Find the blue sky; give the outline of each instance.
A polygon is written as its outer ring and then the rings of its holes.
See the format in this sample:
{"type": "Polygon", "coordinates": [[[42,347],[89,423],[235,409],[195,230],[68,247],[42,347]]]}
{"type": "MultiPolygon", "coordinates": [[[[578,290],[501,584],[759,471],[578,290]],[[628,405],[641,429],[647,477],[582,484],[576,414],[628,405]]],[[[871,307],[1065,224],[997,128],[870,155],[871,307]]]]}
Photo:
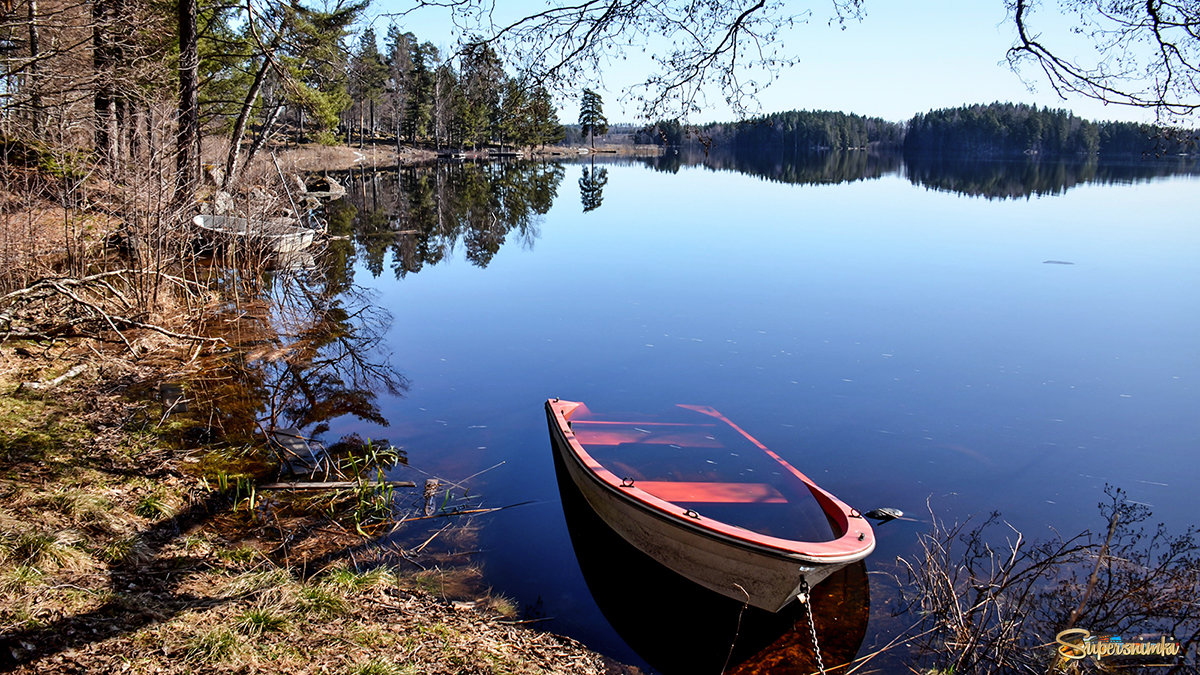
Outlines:
{"type": "MultiPolygon", "coordinates": [[[[827,24],[828,2],[810,2],[815,18],[780,34],[787,52],[801,59],[758,97],[763,112],[798,109],[847,111],[899,121],[932,109],[996,101],[1024,102],[1069,109],[1086,118],[1153,122],[1152,112],[1104,104],[1079,97],[1064,100],[1058,97],[1037,70],[1027,67],[1019,76],[1005,63],[1005,53],[1016,35],[1002,0],[866,0],[863,20],[848,22],[845,30],[827,24]]],[[[579,84],[595,88],[604,96],[606,113],[610,121],[637,121],[638,107],[621,103],[620,96],[643,77],[649,64],[635,57],[625,61],[615,59],[593,80],[579,84]]],[[[435,9],[423,9],[398,20],[402,27],[443,48],[453,48],[457,35],[446,13],[435,9]]],[[[1044,36],[1071,51],[1070,22],[1056,13],[1052,2],[1037,14],[1044,36]]],[[[692,123],[733,119],[733,115],[714,89],[704,113],[692,116],[692,123]]],[[[407,0],[376,0],[372,10],[376,16],[409,8],[407,0]]],[[[576,100],[569,96],[559,101],[561,120],[572,123],[577,116],[576,100]]],[[[503,12],[534,11],[546,5],[539,2],[503,2],[503,12]]],[[[382,37],[389,19],[381,15],[374,24],[382,37]]],[[[1086,54],[1079,45],[1072,53],[1086,54]]]]}

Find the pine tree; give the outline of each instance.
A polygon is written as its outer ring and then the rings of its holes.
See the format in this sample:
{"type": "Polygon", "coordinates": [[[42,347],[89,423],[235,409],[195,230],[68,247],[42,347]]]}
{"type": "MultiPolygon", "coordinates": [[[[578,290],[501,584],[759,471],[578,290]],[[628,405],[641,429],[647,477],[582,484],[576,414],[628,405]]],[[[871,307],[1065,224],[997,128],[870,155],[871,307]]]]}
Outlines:
{"type": "Polygon", "coordinates": [[[524,81],[517,79],[510,79],[506,82],[503,92],[502,105],[503,115],[500,121],[501,142],[517,147],[532,145],[534,133],[531,100],[524,81]]]}
{"type": "Polygon", "coordinates": [[[579,186],[583,211],[585,213],[595,210],[602,205],[603,191],[608,179],[607,169],[603,167],[597,168],[594,165],[590,167],[584,167],[579,181],[579,186]]]}
{"type": "Polygon", "coordinates": [[[594,135],[605,135],[608,130],[608,124],[602,110],[603,102],[599,94],[590,89],[585,89],[582,96],[579,122],[581,129],[581,133],[589,136],[592,148],[594,148],[594,135]]]}

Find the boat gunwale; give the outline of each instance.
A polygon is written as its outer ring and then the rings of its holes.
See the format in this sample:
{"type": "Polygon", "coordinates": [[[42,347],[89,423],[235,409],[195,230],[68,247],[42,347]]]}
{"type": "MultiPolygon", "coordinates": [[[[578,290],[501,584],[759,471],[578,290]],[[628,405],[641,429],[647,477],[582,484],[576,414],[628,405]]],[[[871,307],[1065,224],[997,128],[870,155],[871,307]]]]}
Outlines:
{"type": "Polygon", "coordinates": [[[250,231],[249,226],[251,219],[238,216],[231,216],[207,214],[199,214],[192,217],[192,224],[200,229],[219,235],[267,240],[279,240],[311,236],[315,237],[318,231],[297,223],[272,223],[271,227],[281,228],[285,231],[266,232],[262,231],[250,231]],[[207,219],[214,219],[223,218],[227,222],[231,220],[244,222],[245,230],[233,230],[224,228],[213,222],[206,222],[207,219]]]}
{"type": "Polygon", "coordinates": [[[553,429],[569,450],[566,454],[583,468],[586,475],[620,500],[668,522],[722,540],[729,540],[737,546],[809,563],[834,564],[854,562],[863,559],[875,549],[875,540],[872,528],[860,514],[825,490],[736,425],[712,409],[699,406],[680,406],[715,417],[724,422],[765,452],[805,485],[841,534],[833,540],[820,542],[788,539],[764,534],[698,514],[675,503],[660,498],[618,477],[590,455],[578,440],[567,419],[567,408],[573,411],[585,406],[580,402],[549,399],[546,406],[554,421],[553,429]],[[851,519],[863,529],[852,532],[851,519]]]}

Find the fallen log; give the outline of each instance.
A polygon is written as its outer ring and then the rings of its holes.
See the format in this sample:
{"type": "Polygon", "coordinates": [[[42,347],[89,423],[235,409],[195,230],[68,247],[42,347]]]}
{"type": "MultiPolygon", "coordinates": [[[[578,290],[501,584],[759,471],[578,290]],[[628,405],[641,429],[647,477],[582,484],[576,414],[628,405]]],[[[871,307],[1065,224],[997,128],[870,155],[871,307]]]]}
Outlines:
{"type": "Polygon", "coordinates": [[[413,481],[370,481],[363,483],[352,481],[328,481],[326,482],[280,482],[256,485],[256,489],[261,490],[321,490],[344,489],[354,489],[363,485],[399,487],[411,488],[416,486],[413,481]]]}
{"type": "Polygon", "coordinates": [[[50,389],[69,379],[79,376],[86,371],[87,366],[81,363],[74,366],[68,371],[46,383],[25,381],[20,384],[17,390],[26,389],[32,389],[37,390],[50,389]]]}

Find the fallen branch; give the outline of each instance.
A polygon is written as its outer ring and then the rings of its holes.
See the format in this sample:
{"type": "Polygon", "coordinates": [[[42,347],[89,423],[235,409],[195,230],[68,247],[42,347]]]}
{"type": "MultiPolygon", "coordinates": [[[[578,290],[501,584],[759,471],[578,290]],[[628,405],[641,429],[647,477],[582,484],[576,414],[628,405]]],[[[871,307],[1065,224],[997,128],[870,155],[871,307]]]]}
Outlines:
{"type": "Polygon", "coordinates": [[[0,296],[0,303],[25,296],[52,285],[72,287],[85,285],[114,277],[128,275],[150,275],[157,276],[183,286],[204,287],[200,283],[154,270],[121,269],[99,273],[79,278],[66,277],[62,278],[45,278],[25,287],[0,296]]]}
{"type": "MultiPolygon", "coordinates": [[[[129,306],[129,301],[105,280],[114,276],[147,272],[132,270],[118,270],[76,279],[44,279],[22,289],[0,296],[0,304],[10,301],[20,303],[46,299],[57,294],[90,311],[94,320],[101,321],[118,334],[132,353],[133,348],[121,330],[121,326],[152,331],[177,340],[226,344],[225,338],[182,333],[130,317],[111,313],[96,303],[82,297],[73,291],[77,288],[87,289],[93,283],[107,289],[125,305],[129,306]]],[[[11,310],[0,315],[0,320],[8,324],[8,329],[0,333],[0,339],[42,339],[54,336],[52,332],[41,332],[27,328],[13,327],[12,323],[18,319],[16,312],[11,310]]],[[[184,280],[160,275],[178,283],[184,280]]],[[[81,321],[73,320],[71,326],[81,321]]],[[[56,332],[61,326],[50,330],[56,332]]]]}
{"type": "Polygon", "coordinates": [[[210,342],[214,343],[227,344],[226,339],[219,337],[212,337],[175,332],[156,325],[138,321],[123,317],[114,316],[113,320],[118,323],[125,324],[134,327],[157,332],[166,336],[181,340],[190,341],[210,342]]]}
{"type": "MultiPolygon", "coordinates": [[[[262,490],[322,490],[355,489],[364,484],[353,481],[327,481],[325,482],[281,482],[257,485],[255,489],[262,490]]],[[[416,486],[413,481],[371,481],[368,485],[411,488],[416,486]]]]}
{"type": "Polygon", "coordinates": [[[50,389],[69,379],[76,377],[83,373],[87,369],[87,365],[81,363],[74,366],[66,372],[59,376],[45,383],[35,382],[22,382],[18,389],[24,388],[38,390],[50,389]]]}
{"type": "Polygon", "coordinates": [[[477,515],[496,512],[519,506],[535,503],[535,500],[529,500],[499,507],[479,508],[451,511],[443,511],[432,515],[409,518],[397,521],[393,531],[404,523],[436,518],[442,518],[466,515],[477,515]]]}

